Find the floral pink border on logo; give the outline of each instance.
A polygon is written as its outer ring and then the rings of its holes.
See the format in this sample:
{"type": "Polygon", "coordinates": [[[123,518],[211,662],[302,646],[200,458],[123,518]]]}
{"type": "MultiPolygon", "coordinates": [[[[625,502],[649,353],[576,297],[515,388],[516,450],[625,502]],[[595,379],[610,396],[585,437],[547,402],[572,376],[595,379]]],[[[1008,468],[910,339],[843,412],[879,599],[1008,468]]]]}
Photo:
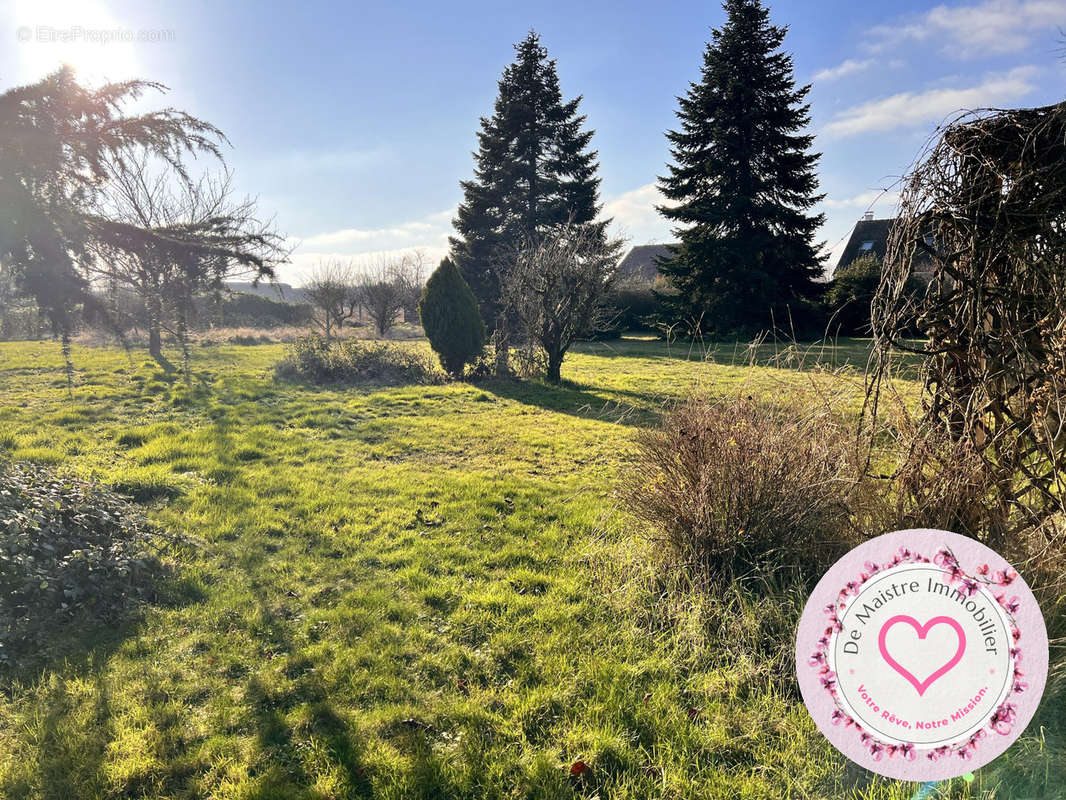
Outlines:
{"type": "MultiPolygon", "coordinates": [[[[894,744],[881,741],[867,731],[844,710],[838,694],[836,675],[829,667],[828,650],[833,635],[844,630],[837,613],[844,609],[849,596],[857,596],[862,586],[874,576],[885,570],[907,563],[931,563],[941,568],[950,584],[959,583],[962,592],[971,597],[982,585],[1007,588],[1018,576],[1008,565],[994,572],[987,562],[979,565],[974,576],[965,574],[952,550],[944,546],[931,560],[902,545],[888,564],[879,564],[867,560],[857,580],[848,581],[838,594],[836,601],[823,607],[829,623],[807,663],[817,671],[822,688],[832,697],[835,707],[831,719],[832,723],[855,731],[863,745],[876,762],[885,756],[913,761],[917,758],[916,748],[910,743],[894,744]]],[[[1009,735],[1014,725],[1017,709],[1011,698],[1029,688],[1019,664],[1022,656],[1019,644],[1021,634],[1014,617],[1019,607],[1019,598],[1001,591],[993,593],[994,598],[1005,611],[1010,624],[1013,643],[1010,653],[1014,665],[1013,684],[1007,698],[993,712],[987,725],[970,736],[966,741],[923,751],[927,759],[934,761],[954,754],[962,759],[970,759],[990,731],[1002,735],[1009,735]]]]}

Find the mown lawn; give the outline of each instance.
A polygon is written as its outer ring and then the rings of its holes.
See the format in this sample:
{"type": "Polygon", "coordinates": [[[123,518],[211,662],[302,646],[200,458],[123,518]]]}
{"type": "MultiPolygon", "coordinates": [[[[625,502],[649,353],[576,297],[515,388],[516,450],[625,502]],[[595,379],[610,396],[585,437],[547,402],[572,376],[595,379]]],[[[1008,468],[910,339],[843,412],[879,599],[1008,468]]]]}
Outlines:
{"type": "MultiPolygon", "coordinates": [[[[659,798],[909,798],[916,787],[882,780],[846,765],[815,731],[776,655],[791,648],[790,631],[805,598],[789,586],[769,601],[738,594],[727,611],[664,598],[649,574],[648,547],[611,495],[636,426],[652,424],[663,404],[698,388],[716,393],[743,388],[785,397],[814,360],[864,366],[866,343],[846,340],[782,367],[749,367],[742,348],[720,346],[709,360],[686,345],[625,341],[585,345],[564,364],[564,388],[517,381],[393,388],[325,389],[275,381],[272,370],[283,345],[203,347],[195,351],[192,387],[138,354],[114,349],[75,349],[76,387],[69,398],[57,344],[0,342],[0,448],[15,458],[54,464],[114,485],[143,503],[158,526],[188,534],[192,543],[173,555],[176,570],[160,601],[120,630],[72,630],[41,671],[25,671],[0,687],[0,796],[15,798],[659,798]],[[581,776],[569,773],[579,759],[588,766],[581,776]]],[[[1037,730],[1010,751],[1024,760],[1027,787],[1050,785],[1037,730]]],[[[953,782],[954,796],[1043,796],[1012,793],[997,771],[987,770],[972,784],[953,782]]]]}

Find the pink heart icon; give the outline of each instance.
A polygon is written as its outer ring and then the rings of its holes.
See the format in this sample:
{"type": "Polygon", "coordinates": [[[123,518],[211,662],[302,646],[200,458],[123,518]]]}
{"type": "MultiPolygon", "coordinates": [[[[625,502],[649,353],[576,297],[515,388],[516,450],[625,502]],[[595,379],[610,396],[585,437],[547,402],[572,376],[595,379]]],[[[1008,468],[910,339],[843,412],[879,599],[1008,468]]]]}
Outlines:
{"type": "Polygon", "coordinates": [[[885,622],[880,631],[878,641],[880,653],[887,663],[914,686],[921,697],[929,686],[957,665],[962,658],[966,647],[966,637],[962,627],[957,620],[947,616],[939,616],[931,618],[923,626],[911,615],[896,615],[885,622]],[[920,682],[914,675],[891,656],[886,647],[886,639],[889,628],[898,623],[907,623],[914,628],[920,639],[925,639],[930,629],[939,624],[946,624],[953,628],[958,638],[958,647],[954,655],[944,664],[920,682]]]}

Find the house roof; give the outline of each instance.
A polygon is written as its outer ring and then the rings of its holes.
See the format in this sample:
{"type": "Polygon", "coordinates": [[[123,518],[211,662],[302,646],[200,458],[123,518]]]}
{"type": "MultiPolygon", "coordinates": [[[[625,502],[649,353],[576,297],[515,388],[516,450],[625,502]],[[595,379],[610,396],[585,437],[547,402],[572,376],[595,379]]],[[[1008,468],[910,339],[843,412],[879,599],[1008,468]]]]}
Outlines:
{"type": "MultiPolygon", "coordinates": [[[[833,272],[850,264],[858,258],[867,254],[873,254],[882,261],[886,255],[889,238],[896,219],[887,217],[886,219],[862,219],[857,222],[847,243],[835,267],[833,272]]],[[[933,269],[933,262],[929,251],[919,248],[914,257],[913,270],[915,275],[928,277],[933,269]]],[[[936,241],[935,234],[929,233],[924,236],[927,246],[933,246],[936,241]]]]}
{"type": "Polygon", "coordinates": [[[884,258],[886,253],[888,240],[895,219],[890,217],[885,219],[862,219],[857,222],[847,243],[834,269],[839,269],[850,264],[862,255],[873,254],[880,259],[884,258]]]}
{"type": "Polygon", "coordinates": [[[652,282],[659,276],[657,259],[668,257],[669,253],[665,244],[648,244],[646,245],[637,245],[632,248],[619,265],[618,276],[619,280],[630,280],[652,282]]]}

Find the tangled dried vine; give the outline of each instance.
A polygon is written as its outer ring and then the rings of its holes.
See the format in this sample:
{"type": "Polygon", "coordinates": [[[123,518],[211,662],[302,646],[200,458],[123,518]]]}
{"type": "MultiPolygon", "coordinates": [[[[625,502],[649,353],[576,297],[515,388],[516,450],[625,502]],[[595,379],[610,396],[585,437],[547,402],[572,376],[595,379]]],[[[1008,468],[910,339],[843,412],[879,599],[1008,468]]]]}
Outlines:
{"type": "Polygon", "coordinates": [[[903,185],[898,219],[889,242],[884,274],[873,304],[875,353],[867,401],[875,421],[879,397],[891,372],[892,350],[923,353],[923,427],[970,449],[983,463],[989,491],[983,499],[983,534],[992,537],[1043,524],[1062,514],[1066,473],[1066,438],[1063,427],[1063,404],[1066,385],[1066,107],[1066,103],[1033,109],[971,112],[957,118],[934,138],[903,185]],[[929,273],[928,290],[917,298],[903,290],[909,278],[917,272],[929,273]],[[905,338],[916,329],[925,342],[905,338]]]}

